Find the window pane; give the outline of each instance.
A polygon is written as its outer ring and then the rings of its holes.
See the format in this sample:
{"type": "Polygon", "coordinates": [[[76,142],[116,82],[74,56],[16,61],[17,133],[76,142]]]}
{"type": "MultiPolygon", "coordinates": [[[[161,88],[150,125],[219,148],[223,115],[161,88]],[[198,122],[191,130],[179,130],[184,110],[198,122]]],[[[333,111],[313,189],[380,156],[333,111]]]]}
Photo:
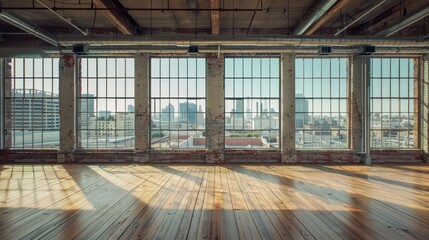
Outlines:
{"type": "Polygon", "coordinates": [[[58,59],[54,58],[35,59],[29,58],[24,59],[11,59],[11,75],[6,77],[12,83],[11,96],[4,99],[11,107],[6,109],[11,117],[11,133],[12,143],[11,148],[18,149],[59,148],[59,129],[60,125],[59,106],[59,97],[58,72],[59,64],[58,59]]]}
{"type": "Polygon", "coordinates": [[[307,149],[327,149],[348,148],[347,139],[348,130],[347,121],[347,73],[347,59],[339,58],[297,58],[295,62],[302,62],[304,66],[296,65],[296,71],[295,80],[297,86],[295,92],[295,101],[296,105],[295,112],[295,142],[296,148],[307,149]],[[302,70],[299,68],[303,68],[303,74],[297,73],[302,70]]]}
{"type": "Polygon", "coordinates": [[[280,119],[279,112],[280,107],[279,68],[280,63],[279,58],[249,58],[231,57],[225,59],[225,62],[233,62],[235,65],[233,75],[229,75],[228,70],[225,70],[225,148],[279,148],[280,119]]]}
{"type": "MultiPolygon", "coordinates": [[[[205,84],[206,62],[204,58],[151,58],[151,67],[152,71],[164,71],[170,73],[159,76],[155,75],[151,75],[151,85],[157,85],[160,81],[160,88],[152,87],[151,92],[151,148],[205,148],[205,100],[206,88],[205,84]],[[160,90],[160,94],[156,93],[160,90]]],[[[226,85],[230,84],[226,79],[225,81],[226,85]]],[[[234,86],[230,86],[231,92],[234,86]]],[[[229,65],[233,65],[232,61],[229,65]]]]}
{"type": "Polygon", "coordinates": [[[413,136],[416,132],[417,124],[414,119],[414,115],[417,114],[412,106],[417,99],[414,96],[414,77],[409,75],[410,70],[414,68],[414,59],[410,58],[371,58],[371,65],[373,74],[370,80],[372,93],[370,97],[371,111],[371,148],[383,149],[390,148],[414,148],[416,144],[417,136],[413,136]]]}
{"type": "MultiPolygon", "coordinates": [[[[80,69],[91,68],[98,69],[98,71],[91,73],[93,77],[80,76],[79,81],[82,89],[87,89],[87,93],[83,91],[78,98],[78,146],[81,148],[98,149],[103,148],[134,148],[134,58],[88,58],[87,61],[80,61],[80,69]]],[[[159,93],[160,85],[159,81],[151,85],[151,89],[159,93]]],[[[151,67],[151,73],[156,70],[151,67]]]]}

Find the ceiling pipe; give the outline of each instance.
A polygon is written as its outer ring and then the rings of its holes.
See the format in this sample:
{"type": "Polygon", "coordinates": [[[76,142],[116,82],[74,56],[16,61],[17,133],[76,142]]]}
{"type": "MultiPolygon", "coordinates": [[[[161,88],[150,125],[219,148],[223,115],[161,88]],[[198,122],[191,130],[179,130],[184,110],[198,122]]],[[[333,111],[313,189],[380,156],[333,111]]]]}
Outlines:
{"type": "Polygon", "coordinates": [[[337,36],[344,31],[357,22],[367,15],[380,6],[385,2],[387,1],[385,0],[383,0],[376,5],[363,14],[347,25],[336,33],[335,36],[337,36]]]}
{"type": "Polygon", "coordinates": [[[40,0],[37,0],[37,2],[43,6],[55,15],[57,16],[64,21],[70,25],[81,33],[86,36],[89,34],[87,33],[74,24],[73,23],[62,16],[55,11],[40,0]]]}
{"type": "Polygon", "coordinates": [[[24,21],[10,14],[3,11],[0,11],[0,19],[36,37],[54,46],[58,46],[59,45],[57,41],[51,36],[49,34],[45,33],[38,29],[37,29],[24,21]]]}
{"type": "Polygon", "coordinates": [[[317,46],[321,45],[340,46],[371,45],[376,46],[399,47],[428,47],[428,42],[414,40],[387,38],[357,38],[359,37],[350,38],[298,37],[285,38],[281,37],[261,38],[245,36],[240,37],[236,36],[232,38],[228,36],[213,36],[205,37],[176,39],[172,38],[162,38],[154,39],[141,36],[120,36],[122,37],[76,38],[71,38],[67,37],[59,39],[59,43],[64,46],[70,46],[76,44],[88,44],[92,46],[113,45],[119,46],[122,45],[136,45],[161,46],[196,45],[203,46],[207,45],[238,46],[283,46],[287,45],[296,46],[317,46]]]}
{"type": "Polygon", "coordinates": [[[311,35],[315,32],[324,24],[329,20],[339,11],[351,1],[349,0],[340,0],[335,3],[333,7],[328,10],[322,17],[317,20],[315,24],[314,24],[308,29],[307,29],[303,35],[311,35]]]}
{"type": "Polygon", "coordinates": [[[384,30],[383,30],[376,34],[376,36],[386,36],[386,37],[390,36],[403,29],[419,21],[429,15],[429,6],[411,16],[405,19],[401,22],[384,30]]]}
{"type": "MultiPolygon", "coordinates": [[[[89,56],[132,56],[138,53],[163,54],[187,54],[188,47],[170,47],[158,48],[151,46],[141,46],[131,45],[129,46],[109,46],[89,47],[89,56]]],[[[263,47],[259,48],[249,47],[233,47],[223,46],[220,50],[218,46],[211,46],[207,47],[200,47],[199,52],[203,54],[206,53],[214,53],[219,54],[219,52],[227,54],[267,54],[290,53],[318,56],[318,47],[263,47]]],[[[16,45],[0,45],[0,58],[25,57],[57,57],[63,54],[73,54],[72,47],[61,49],[41,45],[33,42],[28,44],[26,47],[20,47],[16,45]]],[[[383,47],[378,47],[375,55],[411,55],[416,56],[429,53],[429,48],[405,48],[383,47]]],[[[332,48],[331,56],[338,56],[355,55],[360,53],[360,48],[355,46],[356,47],[338,47],[332,48]]]]}
{"type": "Polygon", "coordinates": [[[296,35],[301,35],[305,33],[311,26],[312,25],[319,20],[319,18],[323,16],[337,1],[338,0],[319,0],[319,4],[316,8],[304,21],[294,32],[293,34],[296,35]]]}

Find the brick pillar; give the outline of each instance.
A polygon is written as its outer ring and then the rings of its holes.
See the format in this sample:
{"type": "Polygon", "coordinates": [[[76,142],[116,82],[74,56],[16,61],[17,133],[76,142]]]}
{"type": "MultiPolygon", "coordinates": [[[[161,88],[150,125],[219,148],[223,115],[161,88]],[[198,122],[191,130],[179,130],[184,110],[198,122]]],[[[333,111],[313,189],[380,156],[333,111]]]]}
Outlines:
{"type": "Polygon", "coordinates": [[[217,54],[210,54],[206,56],[207,65],[206,63],[207,68],[206,88],[207,97],[206,102],[206,134],[207,150],[206,163],[224,163],[224,132],[225,120],[224,111],[225,113],[224,98],[224,59],[222,55],[218,58],[217,54]]]}
{"type": "Polygon", "coordinates": [[[150,126],[151,118],[150,114],[149,93],[149,66],[149,54],[138,54],[135,58],[135,153],[134,162],[149,162],[149,156],[148,152],[150,148],[150,126]]]}
{"type": "Polygon", "coordinates": [[[423,158],[426,163],[429,159],[429,54],[426,54],[422,60],[422,81],[421,109],[421,148],[423,152],[423,158]]]}
{"type": "Polygon", "coordinates": [[[76,62],[77,60],[73,54],[65,54],[61,56],[59,63],[59,89],[60,129],[60,148],[57,156],[58,162],[63,163],[73,161],[73,151],[75,150],[76,142],[76,124],[75,119],[76,105],[76,89],[76,62]]]}
{"type": "Polygon", "coordinates": [[[281,72],[282,76],[281,81],[281,113],[282,117],[281,134],[281,155],[282,163],[292,163],[297,162],[297,159],[295,149],[295,57],[293,53],[283,53],[281,56],[281,72]]]}
{"type": "Polygon", "coordinates": [[[365,74],[364,69],[366,58],[359,56],[352,56],[350,63],[350,94],[350,100],[351,104],[348,104],[350,113],[348,121],[348,125],[350,126],[350,130],[348,138],[350,147],[355,153],[363,152],[362,132],[362,128],[364,121],[364,97],[363,86],[365,78],[364,78],[363,74],[365,74]]]}

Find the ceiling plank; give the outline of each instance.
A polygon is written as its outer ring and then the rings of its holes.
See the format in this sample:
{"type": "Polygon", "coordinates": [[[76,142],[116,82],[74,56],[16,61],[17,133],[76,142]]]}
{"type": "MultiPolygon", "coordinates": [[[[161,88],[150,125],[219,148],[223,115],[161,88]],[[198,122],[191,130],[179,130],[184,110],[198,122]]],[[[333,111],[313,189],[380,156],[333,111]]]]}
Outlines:
{"type": "Polygon", "coordinates": [[[400,3],[399,3],[386,10],[385,11],[366,22],[356,27],[357,32],[361,32],[362,34],[369,33],[373,33],[379,31],[384,28],[386,23],[391,21],[399,16],[401,9],[404,9],[410,6],[413,0],[404,0],[401,5],[400,3]]]}
{"type": "Polygon", "coordinates": [[[103,10],[104,14],[111,20],[124,35],[134,35],[139,33],[138,29],[139,27],[138,25],[132,17],[125,11],[123,11],[124,7],[118,0],[93,0],[96,6],[100,8],[117,9],[119,10],[114,11],[116,10],[103,10]]]}
{"type": "MultiPolygon", "coordinates": [[[[217,10],[211,10],[211,29],[212,35],[219,35],[220,31],[220,12],[217,10]]],[[[219,9],[220,7],[220,1],[218,0],[210,0],[211,9],[219,9]]]]}
{"type": "Polygon", "coordinates": [[[341,0],[337,2],[336,2],[334,6],[324,15],[305,32],[304,35],[310,35],[317,31],[320,27],[333,17],[334,13],[335,14],[347,4],[351,1],[349,0],[341,0]]]}

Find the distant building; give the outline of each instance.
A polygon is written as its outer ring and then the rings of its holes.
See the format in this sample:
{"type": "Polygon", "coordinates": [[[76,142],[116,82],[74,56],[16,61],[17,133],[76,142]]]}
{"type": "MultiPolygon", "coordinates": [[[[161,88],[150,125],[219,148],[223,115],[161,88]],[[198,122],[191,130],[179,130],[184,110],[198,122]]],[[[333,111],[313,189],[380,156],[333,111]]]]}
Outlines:
{"type": "Polygon", "coordinates": [[[135,112],[135,110],[134,105],[129,104],[127,107],[127,112],[135,112]]]}
{"type": "Polygon", "coordinates": [[[305,124],[308,124],[309,122],[309,115],[308,113],[309,109],[308,100],[304,99],[304,95],[302,94],[296,94],[295,105],[295,127],[298,128],[303,128],[305,124]]]}
{"type": "Polygon", "coordinates": [[[175,109],[174,106],[172,104],[168,104],[165,108],[162,109],[161,117],[161,121],[169,122],[170,121],[174,121],[175,117],[174,118],[175,111],[174,113],[175,109]]]}
{"type": "Polygon", "coordinates": [[[22,129],[31,129],[35,130],[40,129],[40,130],[47,129],[59,129],[60,125],[59,106],[59,100],[58,95],[50,92],[45,92],[40,90],[28,89],[13,89],[12,92],[14,99],[11,103],[12,123],[13,124],[12,128],[17,130],[22,129]]]}
{"type": "Polygon", "coordinates": [[[185,122],[196,123],[196,116],[197,110],[196,105],[195,103],[183,102],[184,103],[179,103],[179,108],[180,114],[179,118],[180,122],[185,123],[185,122]]]}
{"type": "Polygon", "coordinates": [[[101,118],[105,118],[105,119],[109,118],[113,116],[111,111],[107,110],[103,110],[98,112],[98,117],[101,118]]]}
{"type": "Polygon", "coordinates": [[[79,109],[79,128],[84,129],[86,129],[89,125],[89,118],[95,116],[94,101],[94,95],[92,94],[81,94],[78,107],[79,109]]]}

